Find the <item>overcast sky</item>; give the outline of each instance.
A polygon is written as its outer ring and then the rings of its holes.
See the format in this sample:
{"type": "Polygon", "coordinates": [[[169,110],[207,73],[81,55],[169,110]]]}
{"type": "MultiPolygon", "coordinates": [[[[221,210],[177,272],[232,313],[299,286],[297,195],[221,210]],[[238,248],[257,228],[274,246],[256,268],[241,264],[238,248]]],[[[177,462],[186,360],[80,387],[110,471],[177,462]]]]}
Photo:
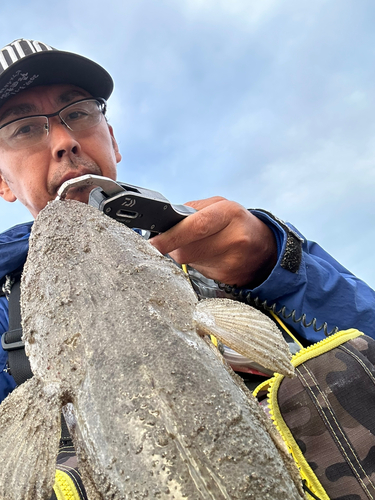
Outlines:
{"type": "MultiPolygon", "coordinates": [[[[161,191],[174,204],[221,194],[248,207],[262,207],[291,222],[309,239],[317,241],[347,268],[375,287],[373,252],[375,244],[374,201],[375,173],[375,2],[371,0],[190,0],[68,0],[57,2],[14,0],[0,5],[0,47],[22,37],[41,41],[60,49],[76,52],[95,60],[106,68],[115,79],[115,91],[109,101],[109,117],[123,156],[119,169],[119,180],[161,191]]],[[[11,204],[0,201],[0,231],[32,218],[18,202],[11,204]]]]}

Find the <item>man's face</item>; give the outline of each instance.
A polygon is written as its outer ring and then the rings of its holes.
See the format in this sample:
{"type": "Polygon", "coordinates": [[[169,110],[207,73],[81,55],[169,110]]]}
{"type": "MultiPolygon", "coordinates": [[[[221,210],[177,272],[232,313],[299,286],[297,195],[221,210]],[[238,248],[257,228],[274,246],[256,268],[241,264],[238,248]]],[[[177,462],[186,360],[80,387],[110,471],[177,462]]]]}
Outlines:
{"type": "MultiPolygon", "coordinates": [[[[62,124],[58,116],[50,118],[50,131],[46,141],[24,149],[13,149],[0,139],[0,194],[6,201],[14,201],[18,199],[26,206],[35,218],[48,202],[54,199],[61,184],[67,180],[86,174],[94,174],[116,179],[116,165],[121,159],[112,129],[103,118],[100,123],[88,129],[77,132],[72,132],[62,124]]],[[[0,126],[15,119],[33,115],[51,114],[72,103],[90,96],[86,91],[72,85],[53,85],[37,87],[24,91],[10,99],[0,108],[0,126]]],[[[71,189],[67,196],[87,203],[89,190],[71,189]]]]}

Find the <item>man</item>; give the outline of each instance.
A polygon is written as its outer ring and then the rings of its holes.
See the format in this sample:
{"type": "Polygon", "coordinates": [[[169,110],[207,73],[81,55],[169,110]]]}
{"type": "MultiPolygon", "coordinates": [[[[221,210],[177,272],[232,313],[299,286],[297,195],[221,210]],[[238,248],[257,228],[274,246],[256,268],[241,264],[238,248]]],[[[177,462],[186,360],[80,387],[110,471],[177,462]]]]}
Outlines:
{"type": "MultiPolygon", "coordinates": [[[[168,253],[179,263],[189,264],[195,277],[198,291],[203,295],[218,293],[217,286],[212,280],[226,284],[225,291],[240,299],[263,304],[291,317],[285,321],[294,326],[298,334],[312,343],[324,337],[323,330],[315,331],[326,322],[326,331],[355,327],[375,337],[374,291],[345,269],[316,244],[307,241],[293,229],[266,212],[259,210],[249,211],[234,202],[217,197],[188,203],[198,211],[168,231],[153,238],[151,242],[163,255],[168,253]],[[316,318],[315,328],[303,326],[316,318]],[[302,321],[293,322],[304,314],[302,321]]],[[[11,43],[0,51],[0,196],[10,203],[19,198],[35,218],[50,200],[54,200],[61,184],[69,179],[86,174],[94,174],[116,179],[116,165],[122,159],[112,128],[104,119],[105,101],[111,94],[114,85],[109,74],[94,62],[75,54],[59,51],[41,42],[20,39],[11,43]]],[[[21,266],[27,257],[29,231],[32,224],[28,223],[11,229],[0,236],[0,280],[21,266]]],[[[0,349],[0,402],[16,386],[6,368],[7,353],[0,349]]],[[[0,299],[0,335],[8,330],[8,302],[3,295],[0,299]]],[[[88,200],[88,189],[69,190],[68,197],[84,202],[88,200]]]]}
{"type": "MultiPolygon", "coordinates": [[[[327,322],[327,329],[356,327],[375,337],[374,292],[333,259],[316,244],[306,241],[293,229],[266,212],[258,210],[249,211],[234,202],[217,197],[188,203],[199,211],[168,231],[152,239],[152,244],[163,254],[169,253],[178,263],[186,263],[207,277],[229,285],[236,285],[235,293],[263,301],[279,310],[284,306],[286,315],[295,310],[294,318],[306,315],[306,323],[315,318],[318,327],[327,322]]],[[[72,104],[77,103],[78,110],[72,109],[72,113],[81,113],[80,102],[93,97],[108,99],[113,89],[113,83],[109,74],[97,64],[79,55],[60,51],[40,42],[20,39],[11,43],[0,51],[0,196],[11,203],[18,198],[35,217],[48,202],[56,197],[57,190],[65,180],[89,173],[116,178],[116,164],[122,159],[111,127],[103,118],[103,101],[91,101],[92,109],[97,111],[97,122],[80,130],[71,130],[62,120],[63,115],[67,119],[72,104]],[[25,117],[44,115],[31,122],[25,117]]],[[[0,250],[0,279],[24,262],[30,225],[18,227],[3,235],[0,250]]],[[[323,338],[323,333],[296,323],[290,318],[289,323],[294,325],[300,335],[311,342],[323,338]]],[[[88,191],[70,190],[68,196],[87,203],[88,191]]],[[[3,329],[7,327],[6,300],[2,298],[3,317],[1,321],[3,329]]]]}

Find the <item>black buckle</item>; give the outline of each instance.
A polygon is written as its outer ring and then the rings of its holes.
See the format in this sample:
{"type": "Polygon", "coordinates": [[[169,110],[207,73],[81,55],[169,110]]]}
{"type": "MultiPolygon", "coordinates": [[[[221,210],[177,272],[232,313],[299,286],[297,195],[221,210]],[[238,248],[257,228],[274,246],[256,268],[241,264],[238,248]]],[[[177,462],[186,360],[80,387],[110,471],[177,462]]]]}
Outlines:
{"type": "Polygon", "coordinates": [[[18,329],[9,331],[8,331],[3,334],[1,338],[1,344],[2,348],[6,351],[11,351],[24,348],[25,344],[23,340],[19,340],[12,342],[7,342],[6,340],[6,336],[10,333],[16,332],[18,331],[22,332],[21,328],[18,329]]]}
{"type": "Polygon", "coordinates": [[[0,297],[5,296],[8,301],[10,296],[13,285],[19,280],[22,274],[23,269],[23,265],[18,268],[10,273],[9,273],[0,279],[0,297]]]}

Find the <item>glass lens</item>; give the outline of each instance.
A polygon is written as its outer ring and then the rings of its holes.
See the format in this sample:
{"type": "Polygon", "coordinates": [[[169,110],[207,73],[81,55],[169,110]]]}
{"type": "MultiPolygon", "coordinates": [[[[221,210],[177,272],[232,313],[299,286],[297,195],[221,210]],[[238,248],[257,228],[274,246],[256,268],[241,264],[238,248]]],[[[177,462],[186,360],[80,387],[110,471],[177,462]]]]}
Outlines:
{"type": "Polygon", "coordinates": [[[17,120],[0,130],[0,138],[6,142],[11,147],[15,149],[26,148],[43,140],[48,133],[48,122],[46,117],[39,116],[37,117],[30,117],[17,120]]]}
{"type": "Polygon", "coordinates": [[[59,115],[65,124],[73,131],[78,131],[86,129],[96,125],[101,121],[102,113],[98,101],[94,100],[88,100],[74,103],[62,110],[59,115]]]}
{"type": "Polygon", "coordinates": [[[99,124],[105,111],[105,101],[101,102],[93,98],[76,102],[67,106],[60,111],[46,116],[32,116],[19,119],[12,122],[0,129],[0,140],[4,141],[7,145],[15,149],[20,149],[29,147],[43,141],[47,138],[49,130],[49,120],[58,115],[63,124],[72,131],[81,131],[92,127],[99,124]]]}

